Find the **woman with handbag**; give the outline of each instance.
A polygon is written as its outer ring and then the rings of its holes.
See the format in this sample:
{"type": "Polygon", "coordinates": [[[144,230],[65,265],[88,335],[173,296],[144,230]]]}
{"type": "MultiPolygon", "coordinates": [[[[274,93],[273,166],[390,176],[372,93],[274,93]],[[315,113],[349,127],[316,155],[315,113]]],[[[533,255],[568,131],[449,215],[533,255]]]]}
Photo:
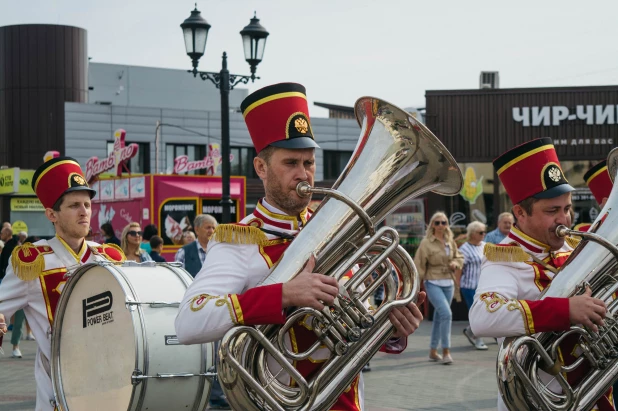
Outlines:
{"type": "Polygon", "coordinates": [[[429,300],[435,309],[433,319],[429,357],[429,361],[439,361],[447,365],[453,362],[450,352],[450,343],[452,316],[451,304],[455,291],[456,282],[454,281],[455,271],[463,267],[464,257],[459,251],[453,238],[453,234],[448,225],[448,220],[444,212],[437,212],[431,217],[425,237],[420,244],[415,257],[415,263],[424,286],[429,300]],[[438,345],[442,347],[442,355],[438,354],[438,345]]]}

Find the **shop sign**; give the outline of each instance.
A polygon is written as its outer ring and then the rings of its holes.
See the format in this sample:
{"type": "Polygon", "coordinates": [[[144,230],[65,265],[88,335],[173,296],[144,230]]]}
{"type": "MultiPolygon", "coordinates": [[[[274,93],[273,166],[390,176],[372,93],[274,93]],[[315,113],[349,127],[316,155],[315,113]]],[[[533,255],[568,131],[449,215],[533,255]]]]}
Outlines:
{"type": "Polygon", "coordinates": [[[19,174],[18,187],[17,193],[25,195],[35,195],[35,194],[32,188],[32,184],[33,178],[35,171],[33,170],[20,170],[19,174]]]}
{"type": "Polygon", "coordinates": [[[19,168],[11,168],[7,169],[0,169],[0,194],[11,194],[19,191],[19,168]]]}
{"type": "Polygon", "coordinates": [[[26,223],[23,221],[19,220],[12,223],[12,227],[13,233],[15,233],[17,234],[21,232],[28,232],[28,227],[26,223]]]}
{"type": "MultiPolygon", "coordinates": [[[[209,144],[209,152],[202,160],[194,161],[189,161],[189,157],[186,155],[181,155],[175,158],[173,173],[176,174],[183,174],[192,171],[206,169],[206,175],[216,175],[218,167],[222,162],[219,146],[219,144],[209,144]]],[[[230,155],[230,160],[231,162],[234,156],[230,155]]]]}
{"type": "Polygon", "coordinates": [[[610,105],[578,105],[572,108],[564,106],[555,106],[513,107],[512,112],[513,120],[522,123],[523,127],[552,126],[560,126],[563,122],[581,120],[587,125],[612,125],[618,123],[618,105],[608,104],[610,105]]]}
{"type": "Polygon", "coordinates": [[[460,194],[463,198],[471,204],[475,204],[477,198],[482,194],[483,190],[482,182],[484,177],[482,175],[477,181],[475,171],[472,167],[468,167],[465,172],[464,182],[463,187],[460,194]]]}
{"type": "Polygon", "coordinates": [[[126,162],[137,154],[139,146],[135,143],[125,146],[125,142],[126,130],[120,129],[115,131],[114,136],[114,143],[113,150],[106,159],[100,160],[96,157],[91,157],[86,164],[86,180],[90,183],[98,176],[103,173],[110,170],[115,170],[117,176],[121,176],[123,167],[126,162]]]}
{"type": "Polygon", "coordinates": [[[576,146],[599,145],[613,145],[614,143],[613,138],[575,138],[571,139],[553,139],[554,146],[576,146]]]}
{"type": "Polygon", "coordinates": [[[45,209],[40,201],[36,198],[11,198],[10,203],[10,210],[13,211],[41,212],[45,212],[45,209]]]}
{"type": "Polygon", "coordinates": [[[197,199],[168,199],[161,205],[159,217],[161,237],[163,238],[165,245],[182,245],[182,236],[183,232],[192,229],[192,224],[197,213],[197,199]]]}
{"type": "MultiPolygon", "coordinates": [[[[220,224],[222,221],[223,211],[220,199],[202,199],[202,214],[207,214],[212,215],[220,224]]],[[[237,222],[237,214],[238,202],[236,199],[230,206],[230,222],[237,222]]]]}

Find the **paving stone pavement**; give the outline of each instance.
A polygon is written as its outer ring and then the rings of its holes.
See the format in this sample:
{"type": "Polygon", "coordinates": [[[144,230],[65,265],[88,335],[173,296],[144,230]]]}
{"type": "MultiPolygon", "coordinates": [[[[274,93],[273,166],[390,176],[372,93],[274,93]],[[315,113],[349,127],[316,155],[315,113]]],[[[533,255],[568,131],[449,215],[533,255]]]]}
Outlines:
{"type": "MultiPolygon", "coordinates": [[[[378,353],[371,362],[371,372],[365,373],[366,411],[415,410],[419,411],[440,410],[456,411],[465,410],[480,410],[487,411],[496,409],[497,386],[495,380],[495,360],[498,348],[493,339],[485,341],[490,349],[486,351],[475,350],[461,332],[467,323],[454,321],[452,333],[452,353],[454,364],[444,365],[427,361],[428,350],[431,328],[431,322],[425,320],[421,327],[409,340],[407,350],[401,355],[392,355],[378,353]]],[[[33,410],[35,405],[34,359],[36,350],[36,342],[24,341],[20,343],[23,359],[11,359],[10,332],[4,339],[5,356],[0,357],[0,411],[14,411],[33,410]]]]}

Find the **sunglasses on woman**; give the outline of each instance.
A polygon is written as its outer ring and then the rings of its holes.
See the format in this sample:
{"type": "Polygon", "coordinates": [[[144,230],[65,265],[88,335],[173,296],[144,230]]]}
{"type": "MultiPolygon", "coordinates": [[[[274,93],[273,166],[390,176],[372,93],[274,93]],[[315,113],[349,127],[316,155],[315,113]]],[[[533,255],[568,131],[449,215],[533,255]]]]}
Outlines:
{"type": "Polygon", "coordinates": [[[127,234],[131,236],[142,236],[143,232],[141,231],[137,231],[131,230],[133,231],[129,231],[127,234]]]}
{"type": "Polygon", "coordinates": [[[447,225],[447,222],[445,221],[434,221],[434,225],[437,226],[441,225],[439,224],[446,225],[447,225]]]}
{"type": "Polygon", "coordinates": [[[486,234],[486,231],[479,231],[478,234],[482,235],[486,234]]]}

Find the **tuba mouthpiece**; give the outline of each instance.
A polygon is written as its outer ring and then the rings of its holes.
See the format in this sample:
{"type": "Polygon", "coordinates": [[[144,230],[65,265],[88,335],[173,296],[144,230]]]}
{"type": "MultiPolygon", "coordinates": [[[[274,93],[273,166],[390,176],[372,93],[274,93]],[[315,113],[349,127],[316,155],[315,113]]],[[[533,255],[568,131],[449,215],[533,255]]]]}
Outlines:
{"type": "Polygon", "coordinates": [[[570,231],[567,227],[563,225],[559,225],[556,229],[556,235],[559,237],[565,237],[570,234],[569,233],[571,230],[570,231]]]}
{"type": "Polygon", "coordinates": [[[311,195],[312,193],[312,189],[311,185],[307,182],[303,181],[297,184],[296,191],[299,197],[307,197],[311,195]]]}

